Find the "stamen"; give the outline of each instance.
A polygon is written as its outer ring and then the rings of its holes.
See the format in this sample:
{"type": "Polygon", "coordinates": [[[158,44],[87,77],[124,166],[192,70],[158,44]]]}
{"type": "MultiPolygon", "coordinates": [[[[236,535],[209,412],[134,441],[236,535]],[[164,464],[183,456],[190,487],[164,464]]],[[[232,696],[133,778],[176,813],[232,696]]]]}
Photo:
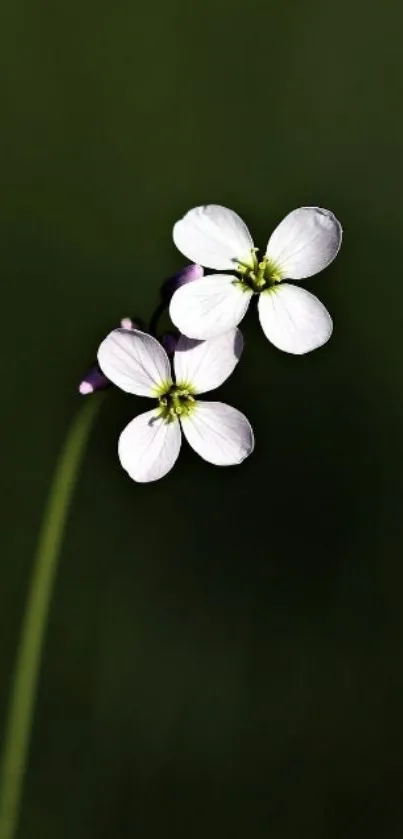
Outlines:
{"type": "Polygon", "coordinates": [[[161,415],[168,423],[182,416],[188,415],[194,406],[195,400],[191,393],[188,385],[180,385],[176,384],[171,386],[168,392],[159,398],[159,404],[161,415]]]}
{"type": "Polygon", "coordinates": [[[241,263],[238,266],[238,273],[242,276],[238,282],[239,286],[247,290],[251,290],[256,294],[261,292],[267,288],[281,281],[282,277],[282,272],[275,263],[265,256],[259,263],[256,256],[257,248],[253,248],[252,257],[253,264],[241,263]]]}

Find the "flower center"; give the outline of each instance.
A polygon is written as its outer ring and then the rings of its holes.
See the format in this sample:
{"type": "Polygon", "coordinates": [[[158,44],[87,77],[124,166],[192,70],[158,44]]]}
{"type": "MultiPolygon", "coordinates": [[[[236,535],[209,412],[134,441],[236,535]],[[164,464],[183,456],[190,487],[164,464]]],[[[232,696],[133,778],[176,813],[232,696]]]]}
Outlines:
{"type": "Polygon", "coordinates": [[[160,395],[158,401],[159,405],[160,415],[166,422],[170,422],[182,416],[188,416],[195,407],[196,402],[192,392],[192,387],[187,384],[175,384],[170,386],[166,392],[160,395]]]}
{"type": "Polygon", "coordinates": [[[262,261],[258,262],[257,251],[255,247],[251,252],[250,260],[244,262],[238,263],[237,270],[241,277],[239,283],[245,290],[250,289],[255,293],[259,293],[269,287],[281,282],[283,275],[281,270],[269,257],[265,256],[262,261]]]}

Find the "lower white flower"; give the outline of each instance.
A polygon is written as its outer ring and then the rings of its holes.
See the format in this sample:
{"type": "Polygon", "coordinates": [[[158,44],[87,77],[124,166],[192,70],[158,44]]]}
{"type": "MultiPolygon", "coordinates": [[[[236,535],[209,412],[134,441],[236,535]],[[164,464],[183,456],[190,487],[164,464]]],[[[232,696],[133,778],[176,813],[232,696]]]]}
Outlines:
{"type": "Polygon", "coordinates": [[[243,346],[242,336],[238,329],[233,329],[215,338],[200,342],[180,336],[173,359],[173,368],[166,352],[155,338],[138,330],[117,329],[111,332],[101,344],[98,351],[98,363],[106,377],[125,392],[158,399],[157,407],[137,417],[129,423],[120,436],[118,450],[121,463],[132,479],[141,482],[155,481],[168,473],[176,461],[181,447],[182,431],[191,446],[203,458],[214,465],[225,466],[239,464],[252,452],[254,445],[253,431],[247,418],[236,409],[220,402],[200,402],[195,397],[218,387],[229,377],[239,360],[243,346]]]}
{"type": "Polygon", "coordinates": [[[177,290],[173,296],[170,307],[171,319],[181,332],[192,338],[204,339],[212,337],[238,325],[247,311],[252,295],[259,295],[258,306],[260,323],[267,338],[279,349],[294,354],[306,353],[326,343],[332,332],[332,319],[323,304],[313,295],[300,287],[282,281],[286,279],[299,280],[315,275],[329,265],[338,253],[342,239],[342,228],[335,216],[329,211],[318,207],[302,207],[289,213],[271,235],[263,259],[259,261],[249,230],[241,218],[233,211],[218,205],[206,205],[192,209],[174,226],[173,236],[176,246],[187,258],[208,268],[234,271],[239,275],[219,274],[207,276],[177,290]]]}

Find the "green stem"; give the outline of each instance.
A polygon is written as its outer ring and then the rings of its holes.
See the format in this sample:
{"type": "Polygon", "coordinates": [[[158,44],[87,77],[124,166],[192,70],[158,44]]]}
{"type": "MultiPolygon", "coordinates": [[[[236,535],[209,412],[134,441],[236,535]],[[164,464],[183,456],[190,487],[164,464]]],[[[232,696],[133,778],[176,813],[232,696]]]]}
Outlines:
{"type": "Polygon", "coordinates": [[[32,572],[32,576],[16,659],[10,694],[8,715],[5,726],[3,754],[0,766],[0,839],[14,839],[18,825],[19,812],[32,726],[37,684],[44,638],[60,549],[67,515],[83,454],[100,401],[98,396],[89,398],[74,419],[58,459],[44,514],[32,572]]]}
{"type": "Polygon", "coordinates": [[[167,307],[166,303],[164,300],[159,303],[154,312],[150,320],[149,329],[150,334],[154,337],[157,337],[157,330],[160,318],[161,318],[164,312],[167,307]]]}

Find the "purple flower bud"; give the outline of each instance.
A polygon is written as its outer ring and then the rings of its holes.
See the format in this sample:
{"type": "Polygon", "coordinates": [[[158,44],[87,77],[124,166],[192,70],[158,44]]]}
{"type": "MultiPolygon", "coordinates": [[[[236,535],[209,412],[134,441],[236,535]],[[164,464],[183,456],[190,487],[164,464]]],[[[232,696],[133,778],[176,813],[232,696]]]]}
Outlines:
{"type": "Polygon", "coordinates": [[[96,391],[108,388],[112,384],[104,375],[101,371],[98,365],[94,365],[87,373],[79,385],[79,391],[81,395],[88,395],[96,391]]]}
{"type": "Polygon", "coordinates": [[[167,353],[169,355],[173,355],[175,351],[178,342],[179,336],[178,336],[171,332],[164,332],[159,339],[161,344],[167,353]]]}
{"type": "Polygon", "coordinates": [[[167,279],[163,284],[161,288],[161,294],[163,299],[168,303],[176,290],[183,285],[203,277],[204,271],[200,265],[196,264],[191,264],[167,279]]]}
{"type": "MultiPolygon", "coordinates": [[[[111,382],[106,378],[96,363],[94,366],[90,368],[83,379],[80,383],[78,388],[81,395],[88,395],[97,391],[105,389],[111,386],[111,382]]],[[[130,317],[126,317],[121,319],[119,327],[125,329],[135,329],[139,328],[135,322],[130,317]]]]}

